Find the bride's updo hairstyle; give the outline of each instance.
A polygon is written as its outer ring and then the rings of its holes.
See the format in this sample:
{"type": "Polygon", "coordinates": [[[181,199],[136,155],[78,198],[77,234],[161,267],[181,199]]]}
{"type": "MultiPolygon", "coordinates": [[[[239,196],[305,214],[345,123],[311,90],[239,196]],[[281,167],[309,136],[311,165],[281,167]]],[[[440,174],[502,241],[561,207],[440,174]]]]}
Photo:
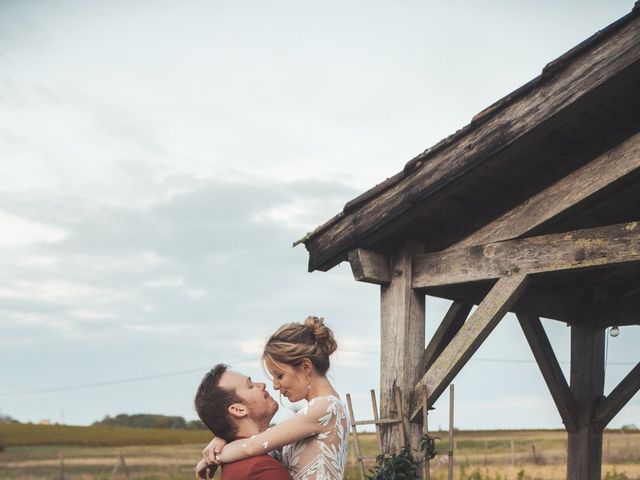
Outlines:
{"type": "Polygon", "coordinates": [[[329,356],[338,349],[332,330],[324,325],[324,319],[310,315],[303,323],[292,323],[283,325],[270,337],[265,346],[263,356],[263,360],[267,366],[271,364],[285,364],[291,366],[300,366],[305,358],[309,358],[315,369],[319,374],[324,375],[328,370],[330,365],[329,356]]]}

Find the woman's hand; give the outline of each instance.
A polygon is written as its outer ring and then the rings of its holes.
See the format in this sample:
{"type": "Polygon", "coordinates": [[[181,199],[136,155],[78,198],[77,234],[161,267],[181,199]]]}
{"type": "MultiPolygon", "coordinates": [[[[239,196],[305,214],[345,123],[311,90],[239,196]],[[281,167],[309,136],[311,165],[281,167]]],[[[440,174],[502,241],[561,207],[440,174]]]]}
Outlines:
{"type": "Polygon", "coordinates": [[[209,464],[220,465],[221,463],[218,458],[219,454],[227,443],[223,438],[215,437],[205,448],[202,452],[204,460],[206,460],[209,464]]]}
{"type": "Polygon", "coordinates": [[[203,458],[196,467],[196,480],[207,480],[207,478],[212,479],[218,467],[217,465],[210,465],[207,460],[203,458]]]}

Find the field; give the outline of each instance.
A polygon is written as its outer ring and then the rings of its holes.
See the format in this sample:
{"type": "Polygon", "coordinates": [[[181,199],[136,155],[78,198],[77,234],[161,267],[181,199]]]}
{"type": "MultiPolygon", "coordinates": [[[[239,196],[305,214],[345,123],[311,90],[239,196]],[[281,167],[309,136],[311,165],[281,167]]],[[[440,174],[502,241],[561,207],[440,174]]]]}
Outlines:
{"type": "MultiPolygon", "coordinates": [[[[114,427],[84,427],[36,426],[24,425],[22,429],[0,423],[0,439],[8,446],[0,456],[0,478],[10,480],[60,479],[62,469],[67,480],[104,480],[127,477],[138,480],[173,480],[193,478],[193,468],[208,437],[207,432],[197,431],[130,429],[114,427]],[[120,462],[121,454],[127,466],[114,469],[120,462]]],[[[566,464],[566,435],[560,431],[469,431],[455,433],[455,480],[552,480],[565,478],[566,464]]],[[[640,432],[607,431],[605,435],[604,445],[603,480],[640,480],[640,432]]],[[[444,453],[432,461],[432,479],[446,480],[448,446],[446,441],[437,441],[438,451],[444,453]]],[[[365,455],[376,455],[376,440],[373,434],[359,435],[365,455]]],[[[352,447],[346,480],[360,478],[352,447]]],[[[446,432],[433,434],[446,440],[446,432]]]]}

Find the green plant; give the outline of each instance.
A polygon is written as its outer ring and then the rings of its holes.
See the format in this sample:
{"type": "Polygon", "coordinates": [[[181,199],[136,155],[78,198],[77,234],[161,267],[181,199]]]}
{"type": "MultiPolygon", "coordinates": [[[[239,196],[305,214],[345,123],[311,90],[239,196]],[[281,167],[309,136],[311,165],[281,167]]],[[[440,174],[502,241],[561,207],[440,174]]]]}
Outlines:
{"type": "Polygon", "coordinates": [[[604,480],[630,480],[630,479],[624,472],[620,473],[617,472],[614,467],[613,473],[608,471],[607,471],[605,475],[604,480]]]}
{"type": "MultiPolygon", "coordinates": [[[[377,465],[371,470],[372,476],[367,476],[371,480],[416,480],[420,478],[419,473],[419,462],[415,460],[409,447],[404,447],[399,453],[390,455],[379,455],[376,459],[377,465]]],[[[433,459],[437,453],[435,445],[435,438],[425,434],[420,441],[420,449],[425,457],[429,459],[433,459]]]]}

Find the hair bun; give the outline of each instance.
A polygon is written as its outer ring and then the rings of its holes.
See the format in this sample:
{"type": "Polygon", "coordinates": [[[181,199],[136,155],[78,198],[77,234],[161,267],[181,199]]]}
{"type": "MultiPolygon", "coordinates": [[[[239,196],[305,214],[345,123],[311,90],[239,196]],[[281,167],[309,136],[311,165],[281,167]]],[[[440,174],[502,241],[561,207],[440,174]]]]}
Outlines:
{"type": "Polygon", "coordinates": [[[332,330],[324,325],[324,318],[314,316],[310,316],[305,319],[304,324],[314,338],[319,350],[327,355],[330,355],[337,350],[337,343],[335,340],[332,330]]]}

